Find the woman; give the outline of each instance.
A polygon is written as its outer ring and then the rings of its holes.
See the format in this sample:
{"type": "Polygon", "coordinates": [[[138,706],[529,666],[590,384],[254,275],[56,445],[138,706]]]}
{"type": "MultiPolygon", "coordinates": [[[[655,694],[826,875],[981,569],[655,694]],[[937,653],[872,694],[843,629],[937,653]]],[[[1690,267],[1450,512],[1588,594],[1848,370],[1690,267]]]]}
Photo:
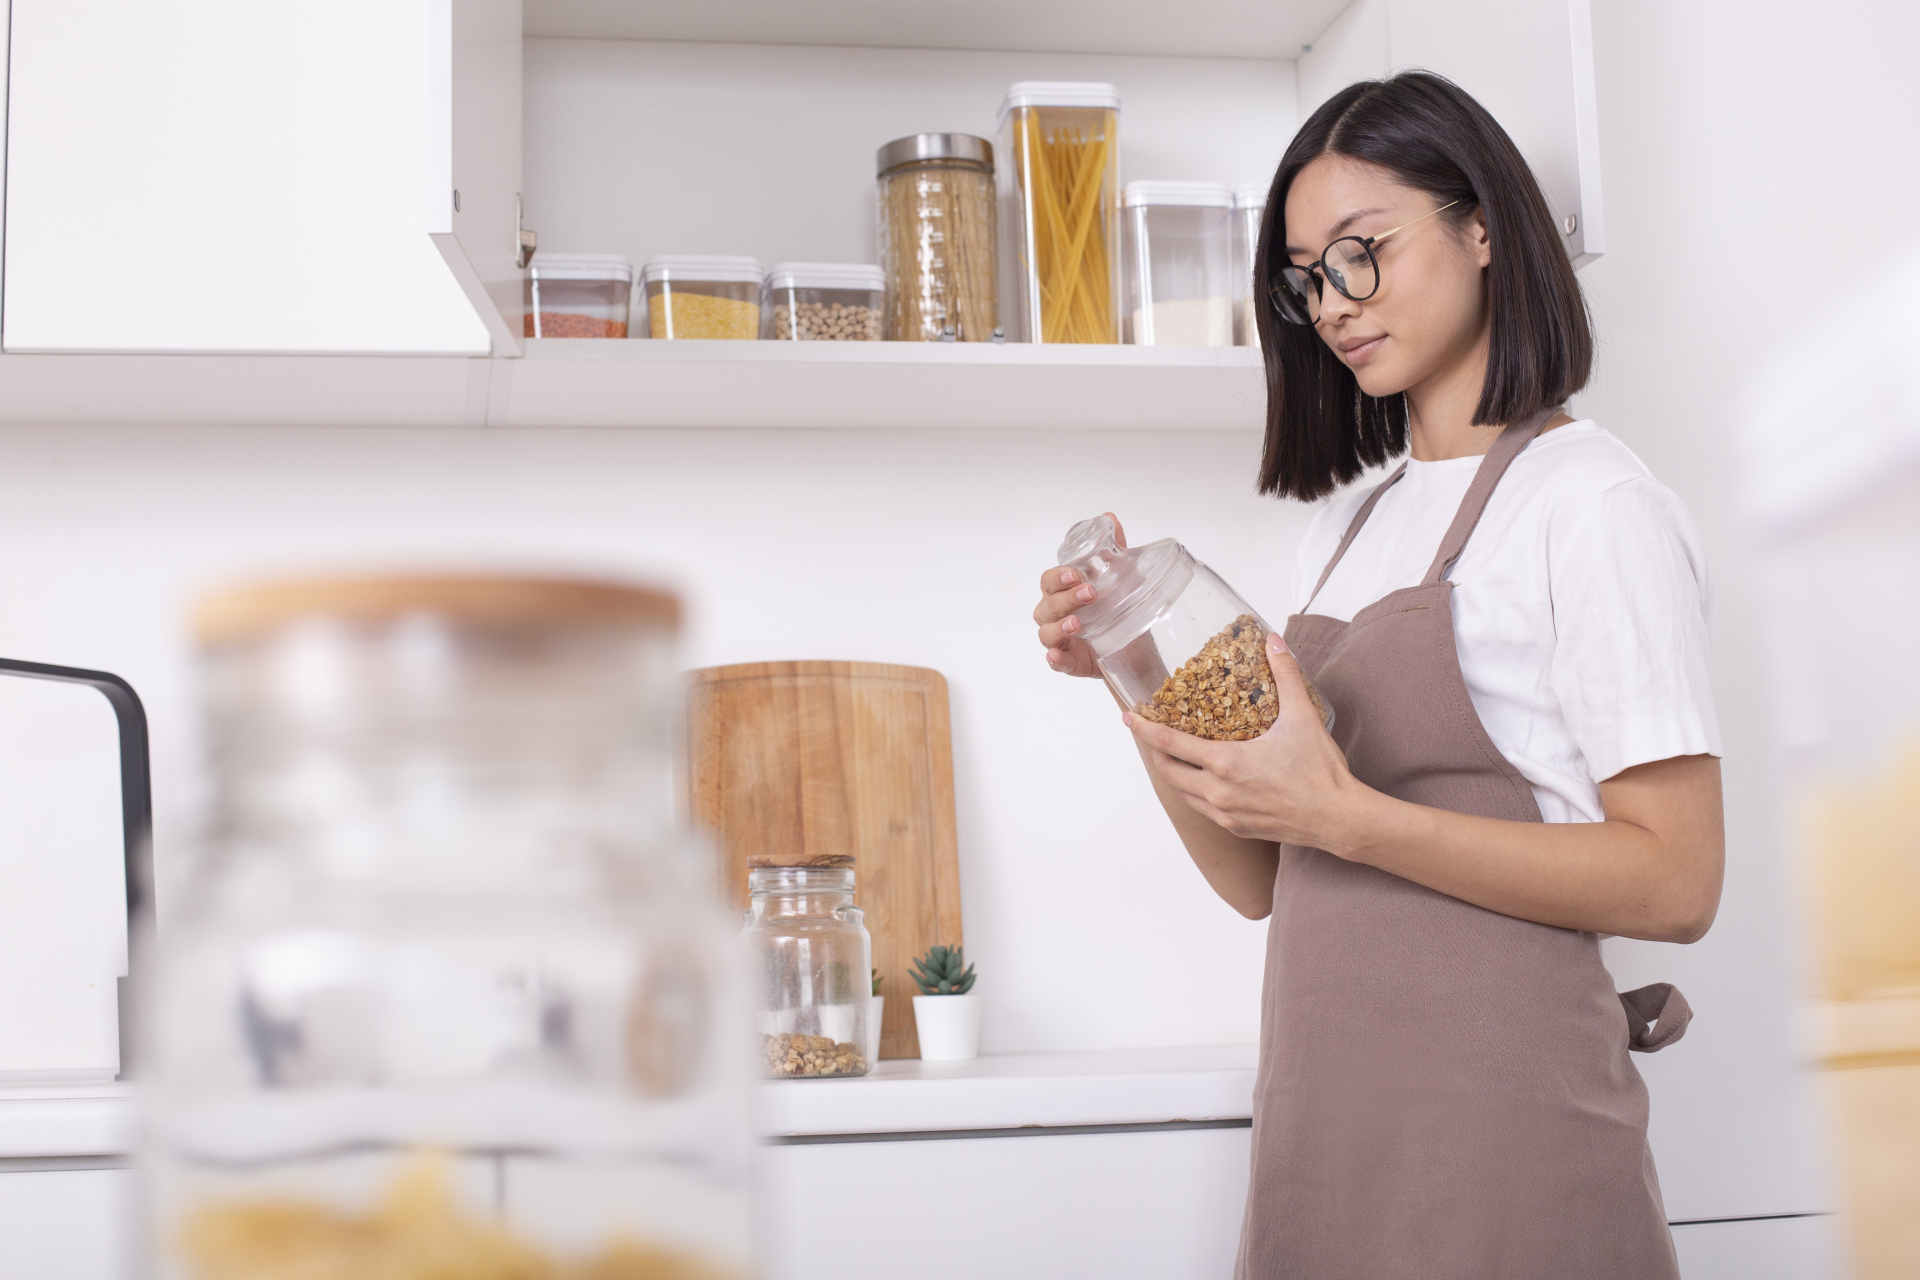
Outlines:
{"type": "MultiPolygon", "coordinates": [[[[1295,561],[1293,615],[1267,648],[1279,690],[1279,720],[1252,743],[1206,742],[1127,715],[1156,792],[1197,867],[1220,896],[1250,919],[1270,916],[1251,1179],[1239,1270],[1243,1278],[1672,1277],[1678,1273],[1646,1136],[1647,1093],[1627,1055],[1675,1040],[1690,1014],[1670,986],[1617,995],[1599,959],[1600,934],[1689,943],[1705,934],[1718,908],[1723,856],[1718,735],[1707,672],[1711,604],[1703,557],[1687,512],[1612,435],[1561,410],[1588,378],[1592,345],[1584,304],[1547,207],[1524,161],[1497,123],[1457,86],[1427,73],[1353,85],[1316,111],[1287,150],[1271,189],[1255,270],[1271,301],[1258,322],[1270,389],[1261,491],[1314,500],[1406,450],[1410,457],[1379,486],[1341,491],[1317,513],[1295,561]],[[1337,714],[1329,737],[1299,677],[1313,677],[1337,714]]],[[[1035,621],[1054,669],[1096,675],[1074,614],[1093,594],[1070,570],[1046,573],[1035,621]]]]}

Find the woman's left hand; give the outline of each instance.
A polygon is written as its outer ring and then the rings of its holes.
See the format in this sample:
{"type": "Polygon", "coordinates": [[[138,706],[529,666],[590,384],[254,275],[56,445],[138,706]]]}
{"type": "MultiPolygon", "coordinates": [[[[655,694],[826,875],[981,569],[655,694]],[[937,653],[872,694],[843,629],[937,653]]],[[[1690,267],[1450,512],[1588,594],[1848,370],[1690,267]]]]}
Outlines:
{"type": "Polygon", "coordinates": [[[1280,636],[1274,632],[1268,638],[1267,659],[1274,675],[1279,710],[1274,724],[1259,738],[1244,742],[1214,742],[1168,728],[1129,713],[1124,718],[1145,751],[1150,767],[1196,812],[1235,836],[1324,849],[1343,856],[1341,832],[1349,828],[1355,805],[1372,792],[1352,777],[1343,754],[1325,730],[1296,663],[1280,636]]]}

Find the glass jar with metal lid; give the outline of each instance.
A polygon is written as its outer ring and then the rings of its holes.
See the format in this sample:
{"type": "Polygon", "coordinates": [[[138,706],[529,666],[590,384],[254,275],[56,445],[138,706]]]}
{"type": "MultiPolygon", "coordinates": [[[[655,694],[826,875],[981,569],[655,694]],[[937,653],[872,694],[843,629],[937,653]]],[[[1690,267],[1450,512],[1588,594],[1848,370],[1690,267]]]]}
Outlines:
{"type": "Polygon", "coordinates": [[[877,152],[879,221],[877,242],[886,281],[886,338],[903,341],[991,341],[998,329],[994,152],[987,140],[965,134],[931,133],[896,139],[877,152]]]}
{"type": "Polygon", "coordinates": [[[205,602],[198,618],[215,788],[210,836],[159,937],[144,1079],[143,1197],[155,1280],[239,1275],[748,1275],[751,1259],[745,1006],[736,942],[711,894],[711,861],[672,821],[672,717],[678,704],[674,598],[618,584],[521,578],[418,577],[286,582],[228,592],[205,602]]]}
{"type": "Polygon", "coordinates": [[[778,1079],[863,1076],[870,1069],[868,1024],[871,1008],[872,943],[861,910],[854,905],[855,861],[851,855],[821,855],[808,858],[756,857],[749,859],[750,908],[744,917],[759,993],[760,1065],[764,1075],[778,1079]]]}

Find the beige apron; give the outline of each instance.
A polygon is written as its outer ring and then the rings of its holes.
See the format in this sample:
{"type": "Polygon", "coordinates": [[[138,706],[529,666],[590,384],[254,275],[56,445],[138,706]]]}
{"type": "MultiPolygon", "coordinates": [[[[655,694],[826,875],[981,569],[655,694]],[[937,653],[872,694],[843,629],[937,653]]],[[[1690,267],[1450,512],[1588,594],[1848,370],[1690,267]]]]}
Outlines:
{"type": "MultiPolygon", "coordinates": [[[[1312,848],[1281,846],[1266,963],[1250,1190],[1237,1273],[1241,1280],[1677,1279],[1677,1266],[1647,1137],[1648,1095],[1627,1051],[1654,1051],[1681,1036],[1691,1012],[1665,983],[1620,996],[1601,962],[1598,936],[1504,916],[1312,848]]],[[[1288,619],[1286,641],[1336,710],[1335,737],[1357,779],[1404,801],[1507,820],[1541,821],[1529,783],[1492,743],[1472,705],[1458,662],[1447,577],[1507,466],[1541,430],[1551,411],[1508,426],[1484,459],[1424,581],[1376,601],[1347,622],[1304,613],[1288,619]]],[[[1316,595],[1403,466],[1362,505],[1315,588],[1316,595]]]]}

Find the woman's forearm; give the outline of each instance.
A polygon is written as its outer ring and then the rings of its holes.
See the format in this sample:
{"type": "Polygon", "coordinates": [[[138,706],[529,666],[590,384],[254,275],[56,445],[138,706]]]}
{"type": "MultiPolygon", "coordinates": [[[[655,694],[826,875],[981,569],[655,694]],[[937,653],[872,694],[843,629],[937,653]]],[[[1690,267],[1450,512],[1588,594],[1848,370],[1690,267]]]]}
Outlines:
{"type": "Polygon", "coordinates": [[[1278,849],[1274,842],[1236,837],[1194,811],[1152,768],[1143,748],[1142,755],[1153,788],[1188,853],[1203,876],[1221,898],[1249,919],[1262,919],[1271,913],[1274,877],[1277,869],[1278,849]]]}
{"type": "Polygon", "coordinates": [[[1351,795],[1327,826],[1327,850],[1493,911],[1550,925],[1660,941],[1692,942],[1710,926],[1719,900],[1724,850],[1718,760],[1699,755],[1631,768],[1600,786],[1607,821],[1595,823],[1546,823],[1501,821],[1407,803],[1370,790],[1351,795]]]}

